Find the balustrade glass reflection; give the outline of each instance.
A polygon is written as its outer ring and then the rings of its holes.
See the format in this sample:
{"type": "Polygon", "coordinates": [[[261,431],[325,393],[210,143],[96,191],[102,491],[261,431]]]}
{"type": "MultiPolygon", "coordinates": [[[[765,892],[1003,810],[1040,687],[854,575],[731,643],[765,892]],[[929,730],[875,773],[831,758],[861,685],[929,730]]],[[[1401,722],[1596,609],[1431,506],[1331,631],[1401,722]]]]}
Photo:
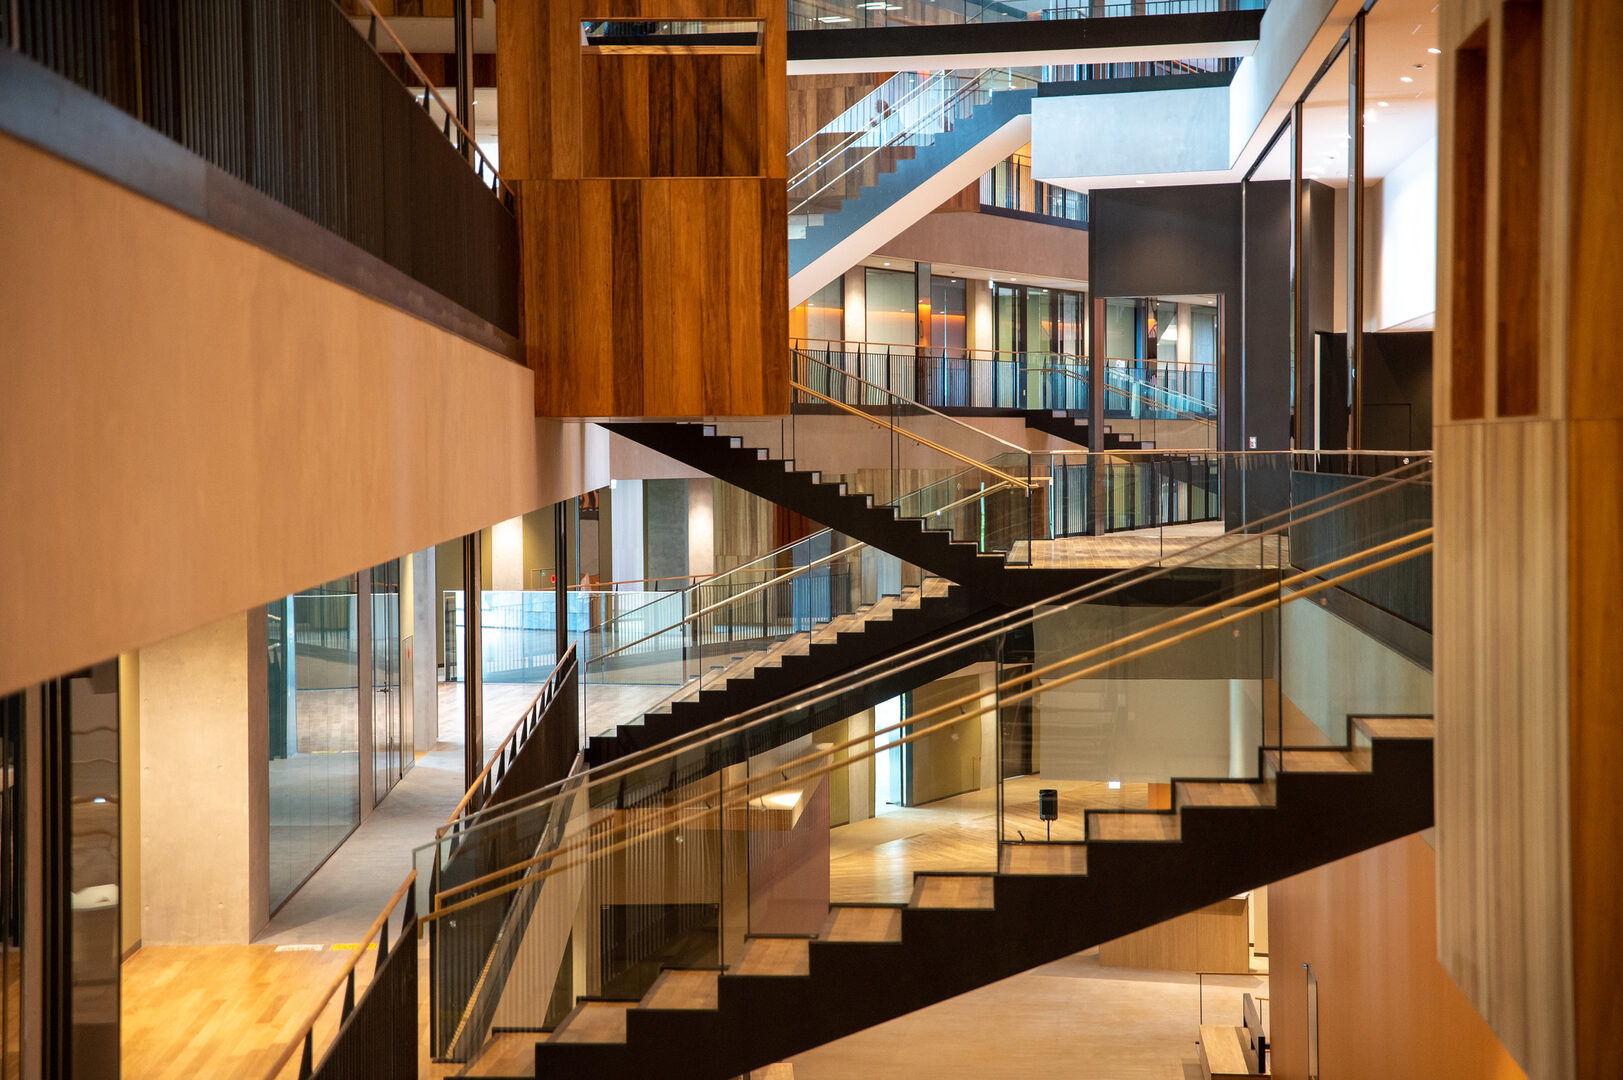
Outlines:
{"type": "Polygon", "coordinates": [[[312,873],[359,823],[360,623],[357,575],[351,575],[267,605],[269,725],[269,892],[271,908],[277,907],[312,873]]]}

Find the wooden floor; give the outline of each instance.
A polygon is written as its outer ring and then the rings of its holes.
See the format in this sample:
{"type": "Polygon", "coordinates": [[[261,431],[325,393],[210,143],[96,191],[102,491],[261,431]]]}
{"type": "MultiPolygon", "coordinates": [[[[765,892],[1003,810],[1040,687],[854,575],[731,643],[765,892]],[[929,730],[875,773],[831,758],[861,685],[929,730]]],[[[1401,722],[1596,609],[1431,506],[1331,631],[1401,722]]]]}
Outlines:
{"type": "MultiPolygon", "coordinates": [[[[272,945],[196,947],[149,947],[140,949],[122,965],[122,1080],[161,1080],[203,1077],[261,1077],[281,1047],[291,1040],[321,992],[341,970],[350,953],[336,950],[278,952],[272,945]]],[[[325,1045],[336,1029],[337,1004],[317,1027],[317,1046],[325,1045]]],[[[369,956],[358,967],[363,985],[372,968],[369,956]]]]}
{"type": "MultiPolygon", "coordinates": [[[[1163,562],[1231,568],[1275,567],[1289,564],[1288,539],[1279,535],[1215,540],[1224,534],[1220,521],[1105,534],[1101,536],[1080,536],[1037,541],[1029,544],[1030,556],[1035,566],[1098,569],[1129,568],[1159,564],[1163,562]]],[[[1022,541],[1011,554],[1012,561],[1023,562],[1027,559],[1028,545],[1022,541]]]]}

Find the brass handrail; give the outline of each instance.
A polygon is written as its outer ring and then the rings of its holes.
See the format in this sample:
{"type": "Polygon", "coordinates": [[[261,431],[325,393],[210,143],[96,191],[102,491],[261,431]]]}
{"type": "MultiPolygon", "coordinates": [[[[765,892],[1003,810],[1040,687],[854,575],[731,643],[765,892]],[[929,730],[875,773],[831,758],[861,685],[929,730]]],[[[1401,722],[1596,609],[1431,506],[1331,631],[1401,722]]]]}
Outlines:
{"type": "MultiPolygon", "coordinates": [[[[988,642],[1010,630],[1026,626],[1059,606],[1070,607],[1088,600],[1100,600],[1156,574],[1192,564],[1209,554],[1248,545],[1408,485],[1430,480],[1429,452],[1416,453],[1420,460],[1394,471],[1414,470],[1411,475],[1396,477],[1390,473],[1360,479],[1353,488],[1322,494],[1251,523],[1250,531],[1238,530],[1201,541],[1169,558],[1163,555],[1137,566],[1125,567],[1099,579],[970,626],[822,682],[792,696],[792,705],[760,706],[693,732],[690,740],[651,759],[605,764],[602,774],[591,778],[594,783],[621,777],[688,752],[705,741],[737,730],[741,719],[747,728],[793,711],[822,704],[844,692],[855,679],[858,683],[951,647],[956,648],[988,642]],[[1346,499],[1348,490],[1370,489],[1346,499]]],[[[1235,453],[1262,456],[1307,454],[1294,451],[1248,451],[1235,453]]],[[[508,812],[517,814],[533,807],[540,790],[525,805],[512,807],[508,812]]],[[[1383,455],[1384,451],[1326,452],[1383,455]]],[[[561,781],[548,787],[561,789],[561,781]]]]}
{"type": "MultiPolygon", "coordinates": [[[[367,946],[382,930],[394,908],[408,893],[416,881],[415,868],[408,875],[361,938],[352,956],[347,960],[341,973],[334,979],[299,1029],[300,1035],[286,1044],[264,1076],[266,1080],[274,1080],[291,1059],[302,1043],[308,1054],[312,1052],[313,1029],[335,994],[350,980],[360,959],[367,951],[367,946]]],[[[406,937],[408,928],[403,924],[401,934],[406,937]]]]}
{"type": "Polygon", "coordinates": [[[402,56],[413,72],[422,79],[426,94],[431,94],[451,121],[466,139],[466,144],[490,170],[496,182],[510,198],[514,195],[512,188],[501,177],[497,168],[478,145],[474,137],[439,93],[433,83],[380,12],[372,0],[357,0],[370,11],[370,16],[384,31],[399,49],[402,56]]]}
{"type": "MultiPolygon", "coordinates": [[[[659,810],[665,815],[702,806],[698,812],[596,850],[583,859],[553,865],[518,882],[502,885],[424,914],[420,920],[428,923],[545,877],[571,869],[713,814],[715,802],[726,809],[728,797],[742,790],[744,799],[732,805],[746,805],[748,800],[781,791],[873,757],[898,745],[909,744],[948,728],[1130,661],[1158,652],[1182,641],[1310,596],[1431,551],[1433,528],[1427,527],[1184,614],[1110,642],[1014,676],[997,685],[990,696],[981,689],[901,721],[775,766],[772,774],[785,776],[798,767],[826,759],[828,763],[752,792],[748,777],[659,810]],[[1192,621],[1204,615],[1254,600],[1264,601],[1205,624],[1076,670],[1064,670],[1101,654],[1192,621]],[[1284,596],[1282,590],[1353,562],[1408,544],[1419,545],[1320,581],[1284,596]],[[914,730],[880,747],[876,739],[905,728],[914,730]],[[919,728],[919,723],[945,715],[946,719],[919,728]],[[849,753],[862,743],[874,743],[865,751],[849,753]]],[[[473,880],[435,895],[435,901],[540,863],[552,860],[593,840],[587,838],[473,880]]],[[[623,833],[627,824],[613,827],[623,833]]]]}
{"type": "MultiPolygon", "coordinates": [[[[918,444],[926,446],[973,468],[982,469],[1023,490],[1029,491],[1033,485],[993,467],[899,427],[881,417],[877,417],[858,408],[823,394],[791,379],[792,387],[855,415],[884,426],[918,444]]],[[[1023,449],[1019,452],[1029,456],[1030,452],[1023,449]]]]}
{"type": "Polygon", "coordinates": [[[445,831],[461,817],[464,810],[489,775],[502,754],[514,740],[524,722],[532,713],[543,698],[547,698],[547,706],[555,698],[564,681],[559,674],[576,653],[577,643],[571,642],[564,655],[555,665],[544,684],[521,713],[506,736],[491,755],[485,766],[469,786],[445,822],[436,832],[436,837],[443,837],[445,831]]]}
{"type": "MultiPolygon", "coordinates": [[[[867,542],[859,542],[807,564],[791,568],[784,573],[770,580],[750,587],[744,591],[710,605],[643,637],[587,660],[586,665],[600,662],[615,654],[657,637],[764,590],[835,559],[868,546],[867,542]]],[[[1004,486],[1004,481],[991,487],[977,491],[944,506],[927,511],[927,515],[938,515],[980,499],[1004,486]]]]}

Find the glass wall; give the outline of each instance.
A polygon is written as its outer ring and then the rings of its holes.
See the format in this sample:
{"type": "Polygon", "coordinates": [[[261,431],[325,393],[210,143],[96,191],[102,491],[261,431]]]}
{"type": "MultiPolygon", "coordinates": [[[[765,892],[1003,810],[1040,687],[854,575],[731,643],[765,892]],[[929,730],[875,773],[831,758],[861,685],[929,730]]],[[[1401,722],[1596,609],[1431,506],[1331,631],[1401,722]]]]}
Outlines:
{"type": "Polygon", "coordinates": [[[804,303],[791,313],[791,337],[816,341],[836,341],[844,339],[844,280],[843,275],[817,291],[804,303]]]}
{"type": "Polygon", "coordinates": [[[1085,224],[1087,219],[1087,198],[1085,194],[1033,179],[1031,173],[1030,144],[982,176],[980,188],[980,202],[983,207],[1015,211],[1077,224],[1085,224]]]}
{"type": "Polygon", "coordinates": [[[267,605],[269,726],[269,900],[273,911],[310,875],[359,823],[360,644],[359,577],[353,574],[267,605]]]}
{"type": "Polygon", "coordinates": [[[1008,283],[994,283],[994,317],[996,346],[1000,351],[1049,354],[1056,353],[1077,356],[1085,354],[1085,293],[1008,283]]]}
{"type": "Polygon", "coordinates": [[[938,349],[945,348],[949,355],[960,355],[967,346],[967,308],[965,279],[933,276],[931,282],[931,345],[938,349]]]}
{"type": "Polygon", "coordinates": [[[915,279],[913,273],[869,267],[865,271],[866,338],[869,344],[882,345],[913,346],[917,344],[917,301],[915,279]]]}

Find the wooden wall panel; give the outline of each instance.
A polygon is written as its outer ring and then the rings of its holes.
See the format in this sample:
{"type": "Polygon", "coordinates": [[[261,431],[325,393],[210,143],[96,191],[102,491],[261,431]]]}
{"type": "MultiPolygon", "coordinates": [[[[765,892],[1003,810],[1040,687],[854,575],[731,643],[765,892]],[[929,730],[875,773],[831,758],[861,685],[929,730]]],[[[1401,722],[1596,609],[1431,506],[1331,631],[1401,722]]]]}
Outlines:
{"type": "Polygon", "coordinates": [[[1623,1057],[1623,995],[1617,988],[1623,957],[1623,806],[1617,795],[1618,777],[1623,774],[1623,725],[1618,704],[1616,635],[1623,624],[1623,565],[1616,547],[1623,516],[1623,360],[1599,313],[1612,310],[1623,287],[1623,260],[1619,260],[1616,239],[1623,231],[1623,190],[1616,168],[1623,155],[1623,81],[1617,70],[1617,50],[1623,42],[1623,6],[1612,0],[1579,0],[1575,4],[1570,71],[1573,126],[1583,137],[1572,142],[1569,223],[1571,285],[1566,314],[1571,456],[1575,474],[1587,480],[1570,490],[1571,566],[1584,569],[1571,583],[1570,680],[1572,904],[1577,1075],[1584,1078],[1613,1075],[1623,1057]]]}
{"type": "Polygon", "coordinates": [[[499,65],[504,74],[501,131],[504,175],[517,181],[523,232],[526,347],[536,378],[537,415],[606,417],[776,414],[787,411],[787,254],[784,161],[785,8],[763,0],[563,0],[546,6],[508,4],[498,15],[499,65]],[[752,53],[624,53],[580,44],[582,18],[755,19],[764,25],[759,48],[752,53]]]}
{"type": "Polygon", "coordinates": [[[1435,959],[1433,852],[1417,834],[1268,886],[1272,1075],[1283,1080],[1306,1080],[1306,978],[1302,963],[1311,964],[1318,984],[1320,1076],[1325,1080],[1363,1080],[1374,1077],[1424,1077],[1428,1080],[1521,1080],[1525,1075],[1435,959]]]}
{"type": "Polygon", "coordinates": [[[716,178],[527,181],[521,184],[521,216],[526,248],[526,314],[555,313],[537,317],[526,345],[536,381],[537,415],[620,416],[761,415],[785,411],[788,371],[784,356],[788,314],[783,299],[788,274],[775,227],[784,220],[783,185],[775,180],[716,178]],[[554,257],[559,250],[574,253],[567,260],[554,257]]]}

